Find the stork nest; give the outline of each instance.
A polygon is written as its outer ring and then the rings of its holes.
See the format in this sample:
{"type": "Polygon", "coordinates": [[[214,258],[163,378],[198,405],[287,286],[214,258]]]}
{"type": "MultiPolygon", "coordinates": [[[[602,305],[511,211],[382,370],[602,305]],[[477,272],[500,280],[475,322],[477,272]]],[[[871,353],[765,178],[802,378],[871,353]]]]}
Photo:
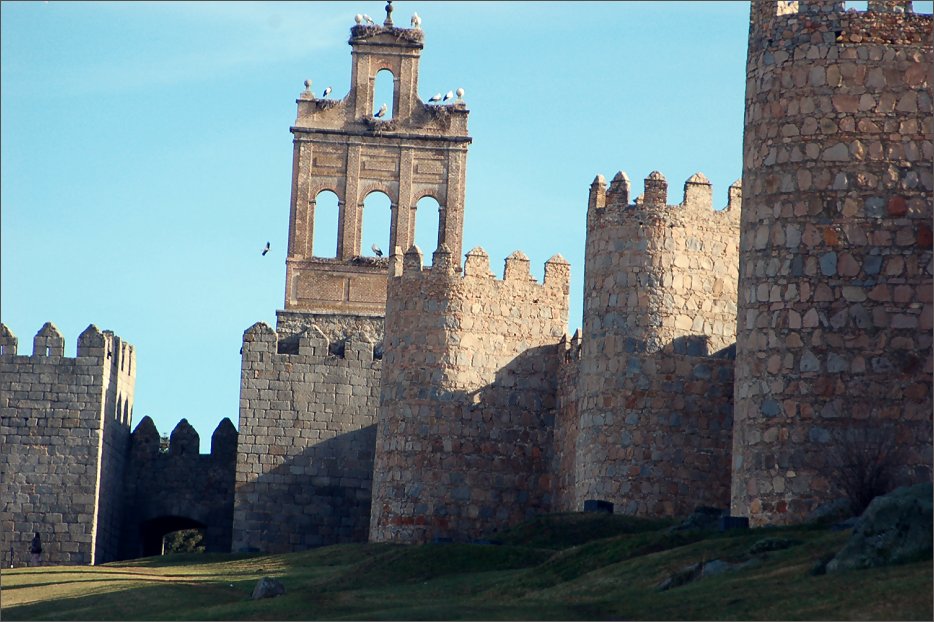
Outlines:
{"type": "Polygon", "coordinates": [[[385,257],[355,256],[350,259],[350,263],[353,265],[373,266],[384,267],[389,265],[389,258],[385,257]]]}
{"type": "Polygon", "coordinates": [[[450,117],[452,116],[453,105],[445,104],[424,104],[425,109],[433,119],[436,119],[449,122],[450,117]]]}
{"type": "Polygon", "coordinates": [[[386,27],[379,25],[367,25],[362,24],[351,27],[351,41],[355,39],[363,39],[382,34],[388,34],[400,42],[419,44],[423,43],[424,36],[422,30],[418,29],[411,29],[392,27],[386,27]]]}
{"type": "Polygon", "coordinates": [[[315,105],[317,110],[326,110],[337,106],[344,100],[337,99],[315,99],[315,105]]]}
{"type": "Polygon", "coordinates": [[[368,129],[379,135],[385,132],[393,132],[398,129],[396,119],[384,120],[372,117],[364,117],[363,120],[368,129]]]}

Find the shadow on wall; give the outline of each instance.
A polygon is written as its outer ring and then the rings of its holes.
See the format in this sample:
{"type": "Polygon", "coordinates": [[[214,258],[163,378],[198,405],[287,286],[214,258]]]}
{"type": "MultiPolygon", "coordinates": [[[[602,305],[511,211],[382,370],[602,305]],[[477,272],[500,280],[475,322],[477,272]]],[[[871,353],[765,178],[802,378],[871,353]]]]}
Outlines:
{"type": "MultiPolygon", "coordinates": [[[[496,371],[492,382],[474,391],[444,390],[446,382],[437,366],[414,366],[388,381],[384,372],[374,480],[374,506],[371,540],[405,542],[464,541],[480,538],[539,514],[553,511],[552,461],[557,381],[557,345],[529,348],[496,371]]],[[[451,374],[470,374],[470,363],[447,371],[451,374]]]]}
{"type": "Polygon", "coordinates": [[[305,448],[295,455],[283,456],[281,447],[270,447],[270,457],[281,463],[249,482],[240,484],[237,488],[234,515],[235,528],[234,544],[235,552],[251,552],[282,553],[339,543],[366,542],[370,517],[371,495],[376,425],[371,425],[357,430],[340,434],[305,448]]]}
{"type": "Polygon", "coordinates": [[[160,435],[151,418],[144,416],[130,438],[129,459],[124,481],[124,519],[121,541],[120,560],[162,554],[162,537],[176,530],[193,528],[204,529],[205,552],[229,552],[231,547],[232,522],[238,433],[228,418],[223,419],[213,433],[210,454],[199,454],[200,439],[197,431],[183,418],[174,429],[166,451],[160,450],[160,435]]]}

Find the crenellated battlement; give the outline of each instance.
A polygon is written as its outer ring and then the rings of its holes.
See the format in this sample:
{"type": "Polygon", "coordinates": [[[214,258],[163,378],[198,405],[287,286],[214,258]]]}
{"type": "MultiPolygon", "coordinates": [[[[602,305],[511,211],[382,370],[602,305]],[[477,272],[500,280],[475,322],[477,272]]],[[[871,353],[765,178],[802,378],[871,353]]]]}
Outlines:
{"type": "Polygon", "coordinates": [[[378,361],[381,357],[373,342],[363,335],[359,335],[339,341],[331,342],[320,329],[315,326],[308,327],[299,335],[297,352],[289,352],[287,348],[280,348],[279,335],[274,329],[264,322],[257,322],[243,333],[243,361],[262,361],[297,362],[305,364],[328,363],[334,365],[341,361],[368,364],[378,361]]]}
{"type": "MultiPolygon", "coordinates": [[[[111,365],[120,371],[129,374],[135,367],[135,348],[110,331],[101,331],[92,323],[82,332],[77,341],[77,358],[99,357],[112,361],[111,365]]],[[[20,356],[43,357],[56,360],[74,360],[76,357],[64,357],[64,339],[58,328],[51,322],[46,322],[34,336],[32,355],[18,355],[18,337],[5,325],[0,323],[0,357],[20,356]]]]}
{"type": "Polygon", "coordinates": [[[697,172],[685,181],[681,204],[668,205],[668,183],[664,175],[654,170],[644,181],[644,192],[635,199],[631,199],[631,184],[627,173],[619,171],[608,187],[603,176],[598,173],[591,185],[588,202],[588,226],[599,226],[608,219],[616,219],[633,217],[640,218],[645,214],[654,214],[662,218],[677,218],[681,212],[703,212],[705,217],[738,223],[742,196],[741,180],[737,180],[728,189],[726,205],[720,209],[714,209],[712,184],[703,173],[697,172]]]}
{"type": "Polygon", "coordinates": [[[161,445],[161,436],[154,422],[149,416],[144,416],[131,435],[130,448],[134,459],[145,459],[159,454],[168,457],[206,455],[228,459],[235,454],[237,446],[237,432],[229,418],[224,418],[218,425],[212,435],[211,450],[209,454],[200,454],[200,436],[194,427],[184,417],[172,430],[167,448],[163,449],[161,445]]]}
{"type": "Polygon", "coordinates": [[[799,45],[826,44],[909,44],[930,45],[932,28],[932,15],[914,13],[911,0],[869,0],[865,11],[848,8],[843,0],[805,0],[795,1],[753,0],[750,21],[750,54],[769,48],[793,48],[799,45]]]}
{"type": "Polygon", "coordinates": [[[505,259],[502,279],[497,279],[491,268],[489,254],[481,247],[476,247],[466,254],[463,269],[456,263],[450,250],[443,244],[432,254],[432,266],[423,267],[423,253],[416,244],[402,255],[397,247],[390,259],[390,289],[396,284],[418,279],[427,284],[443,282],[454,287],[460,282],[462,287],[468,287],[474,284],[502,288],[520,287],[525,288],[530,286],[548,290],[568,291],[570,280],[570,264],[558,253],[545,262],[543,282],[539,283],[531,274],[529,258],[521,251],[515,251],[505,259]]]}

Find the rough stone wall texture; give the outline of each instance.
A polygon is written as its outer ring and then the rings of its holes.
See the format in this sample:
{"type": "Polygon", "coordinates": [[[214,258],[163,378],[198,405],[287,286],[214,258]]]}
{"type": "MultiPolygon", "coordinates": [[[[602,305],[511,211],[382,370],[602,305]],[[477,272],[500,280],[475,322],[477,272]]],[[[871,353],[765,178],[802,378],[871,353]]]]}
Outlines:
{"type": "Polygon", "coordinates": [[[90,564],[107,562],[116,558],[121,518],[120,494],[123,463],[132,413],[135,376],[135,349],[109,332],[102,332],[92,325],[79,336],[76,358],[64,357],[64,341],[58,330],[48,322],[35,337],[32,356],[17,354],[17,339],[7,327],[0,324],[0,494],[0,547],[6,555],[12,545],[17,565],[28,560],[29,545],[35,531],[40,533],[43,541],[43,559],[50,564],[90,564]]]}
{"type": "Polygon", "coordinates": [[[210,454],[199,454],[200,439],[193,427],[183,418],[172,431],[167,452],[160,451],[160,435],[151,418],[144,417],[130,436],[127,468],[124,473],[124,519],[120,555],[124,559],[160,554],[163,537],[174,530],[192,528],[203,529],[205,552],[229,552],[231,548],[237,445],[237,432],[229,418],[224,418],[213,433],[210,454]]]}
{"type": "Polygon", "coordinates": [[[415,247],[391,260],[387,302],[386,350],[383,368],[373,487],[374,493],[370,531],[370,541],[423,542],[439,539],[469,540],[551,509],[553,486],[551,468],[559,341],[565,333],[568,309],[569,265],[559,255],[546,262],[544,283],[536,283],[530,275],[528,258],[517,251],[506,260],[503,281],[491,275],[488,255],[479,248],[468,253],[462,276],[449,250],[442,246],[434,254],[431,270],[423,269],[421,252],[415,247]]]}
{"type": "Polygon", "coordinates": [[[277,334],[267,325],[259,322],[244,333],[241,379],[241,398],[233,530],[233,550],[256,549],[273,553],[299,550],[326,544],[366,540],[369,518],[373,468],[374,437],[381,360],[374,359],[374,344],[367,341],[346,341],[339,356],[331,354],[329,341],[321,332],[311,328],[301,335],[297,354],[277,353],[277,334]]]}
{"type": "Polygon", "coordinates": [[[730,187],[727,208],[714,211],[710,182],[700,173],[686,181],[682,205],[667,205],[667,181],[656,171],[645,180],[645,192],[630,205],[628,176],[620,172],[608,189],[601,175],[592,183],[589,201],[584,286],[584,325],[577,393],[579,420],[576,454],[576,510],[580,510],[585,499],[612,501],[625,514],[666,515],[689,512],[699,504],[728,504],[732,379],[731,362],[708,354],[728,348],[734,340],[740,187],[730,187]]]}
{"type": "Polygon", "coordinates": [[[440,105],[422,103],[418,96],[418,70],[424,32],[417,29],[359,25],[351,28],[352,68],[350,91],[341,99],[318,99],[308,85],[297,101],[298,111],[293,132],[293,168],[285,299],[285,309],[363,315],[381,315],[385,307],[387,261],[361,256],[362,239],[365,198],[376,191],[389,197],[391,213],[388,251],[398,246],[404,249],[414,243],[417,202],[428,195],[438,202],[438,244],[447,244],[459,256],[462,240],[467,148],[471,141],[467,133],[468,110],[462,98],[440,105]],[[313,248],[316,203],[321,192],[332,191],[338,198],[337,256],[328,259],[326,250],[313,248]],[[378,72],[391,72],[394,82],[390,113],[376,119],[375,85],[378,72]]]}
{"type": "MultiPolygon", "coordinates": [[[[381,356],[383,337],[383,315],[371,316],[340,313],[321,313],[298,311],[278,310],[276,332],[277,332],[279,353],[297,353],[299,337],[308,329],[314,327],[322,332],[329,341],[334,350],[340,349],[347,338],[370,341],[374,343],[377,355],[381,356]]],[[[385,291],[385,279],[381,284],[385,291]]]]}
{"type": "Polygon", "coordinates": [[[576,461],[580,414],[578,394],[581,348],[581,337],[579,329],[570,340],[563,338],[558,347],[558,360],[555,420],[551,471],[553,475],[553,511],[568,512],[580,510],[576,495],[576,461]]]}
{"type": "Polygon", "coordinates": [[[868,12],[844,12],[841,2],[772,3],[752,2],[747,73],[736,395],[732,513],[749,516],[753,524],[794,522],[840,494],[828,476],[841,451],[851,440],[884,437],[892,429],[917,477],[931,477],[932,303],[932,86],[932,16],[892,11],[911,3],[873,2],[868,12]]]}

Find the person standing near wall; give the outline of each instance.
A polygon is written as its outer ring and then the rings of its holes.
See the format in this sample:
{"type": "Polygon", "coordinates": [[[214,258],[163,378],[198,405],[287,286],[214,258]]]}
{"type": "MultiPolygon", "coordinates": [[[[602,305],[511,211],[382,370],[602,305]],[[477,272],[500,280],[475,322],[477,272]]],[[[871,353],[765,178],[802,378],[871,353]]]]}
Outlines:
{"type": "Polygon", "coordinates": [[[34,537],[32,540],[30,550],[31,555],[30,564],[32,566],[39,566],[41,562],[42,545],[40,535],[37,531],[34,537]]]}

